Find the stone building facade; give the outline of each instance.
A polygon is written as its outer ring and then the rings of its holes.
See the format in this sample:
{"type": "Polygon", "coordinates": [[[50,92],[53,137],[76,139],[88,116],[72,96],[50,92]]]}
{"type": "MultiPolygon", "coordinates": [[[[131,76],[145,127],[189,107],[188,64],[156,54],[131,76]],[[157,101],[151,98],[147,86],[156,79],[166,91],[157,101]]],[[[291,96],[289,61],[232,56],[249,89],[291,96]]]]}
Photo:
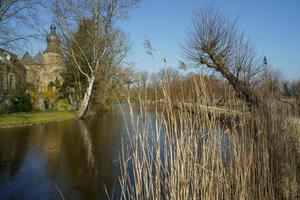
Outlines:
{"type": "Polygon", "coordinates": [[[0,104],[4,101],[5,101],[8,96],[13,93],[25,83],[26,73],[26,69],[18,59],[16,55],[6,50],[2,49],[0,49],[0,104]]]}
{"type": "Polygon", "coordinates": [[[48,35],[46,39],[47,43],[47,49],[43,52],[38,53],[37,55],[33,57],[27,52],[25,54],[22,58],[21,61],[26,70],[26,82],[32,86],[30,90],[32,100],[33,108],[36,110],[45,110],[56,109],[57,97],[58,93],[57,88],[61,85],[62,81],[61,75],[62,69],[62,58],[60,48],[60,44],[59,39],[56,33],[56,28],[54,24],[50,26],[51,31],[48,35]]]}
{"type": "Polygon", "coordinates": [[[63,69],[63,64],[59,38],[56,33],[56,29],[55,25],[50,25],[50,33],[46,36],[47,46],[46,51],[38,53],[34,58],[27,51],[20,61],[16,55],[6,50],[0,48],[0,106],[8,103],[11,94],[26,85],[27,91],[30,95],[33,108],[40,111],[54,109],[65,109],[59,104],[61,103],[58,99],[58,89],[62,83],[61,73],[63,69]]]}

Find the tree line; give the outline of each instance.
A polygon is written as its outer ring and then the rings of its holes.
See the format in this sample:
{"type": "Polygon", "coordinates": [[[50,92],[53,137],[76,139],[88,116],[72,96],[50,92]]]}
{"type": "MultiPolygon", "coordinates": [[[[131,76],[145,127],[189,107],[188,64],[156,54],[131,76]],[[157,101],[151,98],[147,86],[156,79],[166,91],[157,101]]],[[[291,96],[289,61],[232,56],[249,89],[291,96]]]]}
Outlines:
{"type": "MultiPolygon", "coordinates": [[[[38,12],[40,8],[47,7],[59,29],[61,41],[61,50],[64,60],[63,83],[59,86],[60,98],[65,98],[72,101],[78,111],[77,116],[82,119],[88,110],[102,110],[109,106],[117,96],[121,96],[128,92],[132,93],[137,89],[144,89],[144,98],[153,99],[158,88],[158,95],[163,95],[161,88],[164,83],[168,83],[171,87],[170,91],[174,97],[179,94],[186,96],[189,81],[200,81],[199,77],[203,77],[204,83],[209,88],[217,88],[209,92],[222,96],[220,88],[229,85],[237,97],[248,103],[249,108],[264,107],[264,99],[274,96],[279,98],[292,98],[299,99],[299,81],[289,82],[282,79],[279,73],[271,69],[266,58],[262,59],[256,55],[254,46],[244,33],[238,31],[236,20],[231,20],[220,14],[218,10],[205,8],[198,11],[195,15],[183,46],[183,52],[188,64],[181,62],[179,68],[183,71],[188,66],[196,68],[206,67],[218,75],[214,76],[206,76],[199,74],[182,75],[177,69],[165,67],[160,71],[151,75],[146,72],[137,72],[132,68],[124,66],[124,61],[130,49],[128,38],[116,25],[118,21],[128,17],[131,10],[139,4],[139,0],[61,0],[43,1],[8,0],[0,2],[0,28],[1,32],[0,47],[12,47],[20,41],[34,36],[18,31],[16,24],[19,23],[23,26],[32,26],[32,16],[38,12]]],[[[146,41],[146,50],[148,54],[154,55],[150,42],[146,41]]],[[[162,64],[166,64],[165,58],[162,64]]],[[[192,99],[197,97],[188,97],[192,99]]]]}

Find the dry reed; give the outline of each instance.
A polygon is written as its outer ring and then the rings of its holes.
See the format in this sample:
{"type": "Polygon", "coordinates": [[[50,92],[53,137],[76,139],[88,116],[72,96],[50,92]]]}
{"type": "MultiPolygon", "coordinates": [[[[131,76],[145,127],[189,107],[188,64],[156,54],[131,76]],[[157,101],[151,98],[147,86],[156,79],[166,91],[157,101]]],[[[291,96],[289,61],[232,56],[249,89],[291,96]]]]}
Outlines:
{"type": "MultiPolygon", "coordinates": [[[[121,163],[122,169],[120,180],[122,199],[179,199],[183,200],[198,199],[300,199],[300,164],[299,127],[287,120],[293,112],[281,104],[273,102],[268,115],[256,110],[246,114],[242,112],[237,116],[231,117],[205,110],[200,105],[212,104],[205,93],[206,89],[200,81],[194,81],[196,93],[190,95],[197,98],[182,97],[181,101],[186,102],[195,99],[192,103],[192,109],[188,110],[183,106],[175,106],[170,94],[168,83],[162,85],[164,96],[163,102],[151,106],[147,105],[147,96],[140,97],[140,116],[132,116],[131,122],[133,127],[129,144],[131,154],[123,154],[121,163]],[[150,112],[151,107],[155,112],[150,112]]],[[[235,103],[237,100],[231,102],[230,108],[246,111],[248,107],[235,103]]],[[[234,96],[230,93],[228,88],[228,96],[234,96]]]]}

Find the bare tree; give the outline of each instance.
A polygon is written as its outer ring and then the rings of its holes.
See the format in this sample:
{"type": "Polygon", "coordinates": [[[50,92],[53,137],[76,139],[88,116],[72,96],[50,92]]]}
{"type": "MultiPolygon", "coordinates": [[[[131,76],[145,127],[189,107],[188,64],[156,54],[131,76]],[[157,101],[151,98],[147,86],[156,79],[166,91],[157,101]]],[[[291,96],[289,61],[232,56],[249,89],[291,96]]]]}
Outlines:
{"type": "Polygon", "coordinates": [[[274,97],[279,98],[280,93],[280,89],[282,81],[282,76],[280,72],[275,70],[270,67],[267,62],[266,57],[264,57],[263,62],[262,70],[259,87],[258,87],[261,92],[261,96],[262,96],[267,99],[271,97],[274,97]]]}
{"type": "Polygon", "coordinates": [[[158,78],[159,76],[161,80],[165,82],[170,82],[174,81],[179,80],[181,76],[178,70],[174,68],[168,67],[163,69],[158,72],[158,78]]]}
{"type": "Polygon", "coordinates": [[[10,47],[17,42],[35,36],[32,34],[27,33],[24,31],[24,27],[33,25],[32,21],[36,21],[37,18],[33,17],[37,12],[38,7],[41,5],[41,1],[37,0],[0,0],[0,47],[10,47]]]}
{"type": "Polygon", "coordinates": [[[142,71],[138,73],[137,74],[137,78],[136,78],[138,81],[138,87],[140,87],[144,89],[146,89],[147,85],[147,82],[149,78],[149,75],[147,71],[142,71]]]}
{"type": "Polygon", "coordinates": [[[184,47],[184,52],[188,59],[189,59],[197,66],[203,65],[220,73],[223,77],[227,79],[234,89],[238,97],[245,100],[250,107],[257,107],[261,104],[261,100],[253,89],[253,87],[259,79],[260,69],[253,46],[245,36],[237,31],[236,22],[224,18],[217,10],[211,9],[201,9],[195,16],[192,27],[188,33],[188,38],[184,47]]]}
{"type": "Polygon", "coordinates": [[[118,73],[121,81],[124,86],[126,86],[127,90],[128,91],[129,91],[131,86],[135,83],[137,83],[136,75],[135,71],[134,66],[128,66],[126,67],[120,68],[118,73]]]}
{"type": "Polygon", "coordinates": [[[83,118],[87,110],[90,100],[97,75],[98,75],[108,69],[107,66],[116,68],[124,58],[124,43],[120,42],[117,38],[119,35],[114,27],[114,23],[119,19],[127,16],[129,10],[137,5],[138,1],[134,0],[54,0],[53,8],[57,22],[65,39],[66,44],[71,44],[75,45],[79,52],[75,52],[73,48],[67,48],[71,51],[63,51],[72,57],[77,68],[86,78],[88,82],[88,85],[81,105],[78,112],[78,117],[83,118]],[[88,20],[91,24],[91,28],[85,32],[89,48],[83,48],[73,35],[81,24],[88,20]],[[83,67],[82,60],[87,67],[83,67]]]}

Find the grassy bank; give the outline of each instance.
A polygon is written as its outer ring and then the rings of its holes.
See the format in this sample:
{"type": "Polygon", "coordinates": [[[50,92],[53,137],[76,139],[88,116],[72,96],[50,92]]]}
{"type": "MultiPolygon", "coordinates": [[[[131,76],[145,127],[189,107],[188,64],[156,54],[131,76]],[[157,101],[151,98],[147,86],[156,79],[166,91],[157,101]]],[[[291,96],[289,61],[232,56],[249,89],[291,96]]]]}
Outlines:
{"type": "Polygon", "coordinates": [[[50,122],[57,121],[66,120],[74,118],[74,113],[72,112],[58,111],[54,111],[50,112],[38,112],[22,113],[18,113],[5,115],[1,115],[0,118],[0,126],[1,128],[5,127],[18,126],[33,124],[45,123],[50,122]]]}

